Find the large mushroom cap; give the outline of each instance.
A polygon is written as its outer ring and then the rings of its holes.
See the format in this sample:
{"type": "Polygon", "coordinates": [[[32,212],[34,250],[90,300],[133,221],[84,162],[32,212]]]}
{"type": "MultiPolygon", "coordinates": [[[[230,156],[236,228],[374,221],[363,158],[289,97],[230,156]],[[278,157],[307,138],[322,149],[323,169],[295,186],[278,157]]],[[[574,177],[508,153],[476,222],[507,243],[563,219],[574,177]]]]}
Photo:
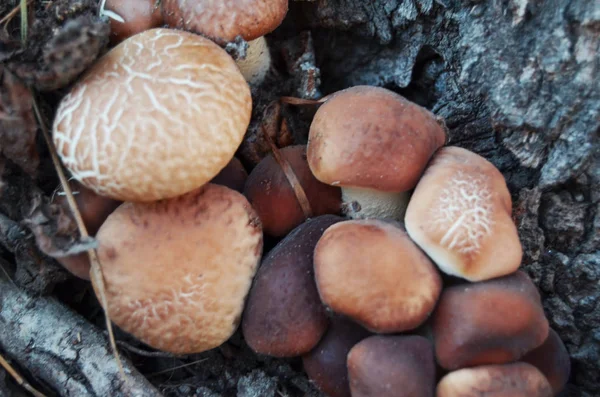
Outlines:
{"type": "Polygon", "coordinates": [[[122,42],[99,60],[61,101],[54,123],[53,138],[61,159],[76,179],[99,194],[124,201],[150,201],[174,197],[195,189],[211,180],[230,161],[242,140],[250,120],[252,104],[249,87],[232,58],[220,47],[206,38],[187,32],[159,28],[145,31],[122,42]]]}
{"type": "Polygon", "coordinates": [[[316,178],[325,183],[346,187],[365,188],[389,192],[403,192],[414,188],[433,153],[445,143],[446,136],[445,131],[431,112],[386,89],[368,86],[355,86],[336,93],[322,105],[316,113],[310,128],[307,154],[310,167],[316,178]]]}
{"type": "Polygon", "coordinates": [[[153,203],[125,203],[109,216],[97,234],[99,245],[98,253],[105,278],[108,312],[115,324],[154,348],[180,354],[196,353],[219,346],[231,336],[239,324],[245,299],[258,265],[262,250],[262,231],[259,219],[243,195],[223,186],[208,184],[183,196],[153,203]]]}
{"type": "Polygon", "coordinates": [[[164,19],[169,26],[180,28],[204,35],[221,44],[232,41],[239,35],[246,41],[250,41],[269,33],[280,25],[288,11],[288,0],[162,0],[162,7],[164,19]]]}
{"type": "Polygon", "coordinates": [[[521,262],[522,249],[517,230],[511,216],[511,197],[503,176],[495,166],[480,155],[458,147],[444,147],[436,153],[414,191],[407,209],[405,220],[408,234],[434,261],[445,273],[473,281],[481,281],[510,274],[517,270],[521,262]]]}

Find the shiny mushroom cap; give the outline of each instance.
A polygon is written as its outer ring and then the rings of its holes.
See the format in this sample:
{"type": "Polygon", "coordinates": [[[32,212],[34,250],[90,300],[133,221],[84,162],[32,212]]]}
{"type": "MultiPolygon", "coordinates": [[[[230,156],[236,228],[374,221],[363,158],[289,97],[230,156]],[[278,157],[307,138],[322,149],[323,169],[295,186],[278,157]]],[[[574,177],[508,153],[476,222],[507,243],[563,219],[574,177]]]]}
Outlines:
{"type": "Polygon", "coordinates": [[[243,195],[223,186],[208,184],[198,189],[176,198],[150,203],[125,203],[109,216],[97,234],[99,245],[98,254],[104,274],[109,313],[115,324],[147,344],[157,349],[178,354],[191,354],[211,349],[225,342],[237,328],[241,317],[245,300],[262,253],[262,232],[259,219],[243,195]]]}
{"type": "Polygon", "coordinates": [[[230,161],[242,140],[250,121],[252,102],[249,87],[232,58],[219,46],[207,39],[187,32],[159,28],[145,31],[122,42],[97,61],[61,101],[53,124],[53,139],[63,163],[77,180],[99,194],[123,201],[146,202],[175,197],[193,190],[210,181],[230,161]]]}
{"type": "Polygon", "coordinates": [[[511,216],[511,198],[504,177],[496,167],[484,158],[468,150],[457,147],[444,147],[436,153],[412,195],[405,217],[407,231],[411,237],[433,260],[443,272],[472,281],[480,281],[513,273],[521,265],[522,249],[517,230],[511,216]]]}

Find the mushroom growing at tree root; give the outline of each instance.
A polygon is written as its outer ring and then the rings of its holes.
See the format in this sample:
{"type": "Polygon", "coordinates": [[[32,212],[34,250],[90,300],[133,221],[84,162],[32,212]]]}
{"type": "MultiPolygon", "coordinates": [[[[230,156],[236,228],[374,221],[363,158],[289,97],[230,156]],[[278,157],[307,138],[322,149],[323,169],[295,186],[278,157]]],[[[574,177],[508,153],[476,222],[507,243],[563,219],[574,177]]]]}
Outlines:
{"type": "Polygon", "coordinates": [[[317,111],[310,127],[307,152],[309,166],[316,178],[326,184],[342,187],[342,198],[349,216],[353,218],[389,218],[402,222],[411,191],[416,185],[430,158],[446,141],[446,129],[431,112],[387,89],[368,86],[356,86],[333,93],[317,111]]]}
{"type": "Polygon", "coordinates": [[[145,31],[129,38],[112,49],[95,63],[60,102],[53,125],[53,140],[62,161],[76,180],[101,195],[123,201],[146,202],[176,197],[191,191],[207,183],[227,165],[242,141],[250,121],[252,104],[250,89],[233,60],[222,48],[206,38],[188,32],[158,28],[145,31]]]}
{"type": "Polygon", "coordinates": [[[97,234],[99,259],[101,263],[105,281],[108,313],[116,325],[145,343],[157,349],[178,354],[192,354],[215,348],[230,338],[239,325],[245,300],[262,254],[263,236],[259,218],[243,195],[224,186],[209,184],[181,196],[151,203],[124,203],[108,217],[97,234]]]}
{"type": "Polygon", "coordinates": [[[271,57],[268,45],[264,36],[277,28],[282,22],[288,12],[288,0],[162,0],[162,10],[165,22],[170,26],[182,29],[206,36],[220,45],[224,45],[235,40],[239,36],[249,43],[245,58],[236,60],[241,72],[250,84],[257,85],[262,82],[271,65],[271,57]]]}

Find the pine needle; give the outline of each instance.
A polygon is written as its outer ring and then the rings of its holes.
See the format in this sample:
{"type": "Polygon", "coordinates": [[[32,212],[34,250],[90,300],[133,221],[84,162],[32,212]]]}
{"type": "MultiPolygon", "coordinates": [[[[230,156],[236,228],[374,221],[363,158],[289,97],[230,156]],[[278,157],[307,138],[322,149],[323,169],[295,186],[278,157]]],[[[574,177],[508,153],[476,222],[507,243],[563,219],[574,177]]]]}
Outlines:
{"type": "Polygon", "coordinates": [[[0,364],[7,372],[17,383],[20,386],[36,397],[46,397],[45,395],[34,388],[7,362],[0,353],[0,364]]]}
{"type": "MultiPolygon", "coordinates": [[[[32,94],[34,111],[50,153],[52,161],[57,173],[70,208],[73,215],[82,238],[90,237],[80,213],[71,189],[49,132],[44,122],[38,107],[36,97],[32,94]]],[[[111,347],[117,363],[123,381],[127,383],[127,378],[124,371],[115,340],[112,325],[109,314],[106,293],[105,283],[100,264],[96,251],[92,248],[88,253],[91,265],[91,278],[98,288],[101,304],[104,309],[105,319],[111,347]]]]}

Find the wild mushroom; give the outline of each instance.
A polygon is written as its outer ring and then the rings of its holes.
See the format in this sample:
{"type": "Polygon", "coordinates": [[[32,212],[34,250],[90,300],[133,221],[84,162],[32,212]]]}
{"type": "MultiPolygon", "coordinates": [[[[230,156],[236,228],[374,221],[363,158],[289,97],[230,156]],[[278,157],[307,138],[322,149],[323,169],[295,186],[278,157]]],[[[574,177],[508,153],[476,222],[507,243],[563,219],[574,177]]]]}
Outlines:
{"type": "Polygon", "coordinates": [[[351,393],[352,397],[432,397],[435,389],[435,366],[432,345],[426,338],[419,336],[391,336],[376,335],[367,338],[358,343],[350,350],[347,359],[351,393]]]}
{"type": "Polygon", "coordinates": [[[288,0],[162,0],[162,8],[165,21],[169,26],[178,28],[204,35],[220,45],[224,45],[235,40],[239,36],[249,43],[245,59],[236,60],[242,73],[249,83],[253,85],[260,84],[264,78],[271,65],[271,58],[268,46],[264,36],[277,28],[282,22],[288,12],[288,0]]]}
{"type": "Polygon", "coordinates": [[[265,233],[274,237],[280,237],[285,235],[309,217],[330,214],[339,214],[341,207],[341,193],[339,188],[327,185],[320,182],[314,177],[309,168],[306,158],[306,145],[293,145],[279,150],[281,160],[288,164],[279,164],[275,157],[271,154],[264,158],[251,172],[245,186],[244,193],[255,209],[261,219],[265,233]],[[304,196],[298,196],[295,184],[299,184],[304,196]],[[294,174],[294,179],[290,179],[290,172],[294,174]],[[301,201],[306,198],[306,202],[301,201]]]}
{"type": "Polygon", "coordinates": [[[145,343],[157,349],[178,354],[198,353],[219,346],[229,338],[237,328],[241,318],[243,306],[262,253],[262,231],[258,217],[243,195],[223,186],[207,184],[200,188],[176,198],[149,203],[124,203],[108,217],[96,235],[99,243],[98,254],[104,274],[109,314],[116,325],[145,343]]]}
{"type": "Polygon", "coordinates": [[[460,147],[445,147],[436,153],[414,191],[407,210],[405,221],[408,234],[433,260],[443,272],[472,281],[480,281],[513,273],[521,265],[522,249],[516,227],[511,217],[512,207],[511,198],[504,177],[496,167],[481,156],[460,147]]]}
{"type": "Polygon", "coordinates": [[[442,288],[441,276],[433,264],[398,225],[380,220],[350,220],[335,224],[328,228],[319,241],[314,251],[315,277],[321,300],[333,311],[347,316],[371,331],[381,333],[398,332],[415,329],[425,321],[434,309],[442,288]]]}
{"type": "Polygon", "coordinates": [[[58,108],[53,127],[53,139],[62,160],[77,181],[101,195],[124,201],[146,202],[175,197],[191,191],[210,181],[230,161],[241,142],[249,124],[252,104],[249,87],[231,57],[219,46],[207,39],[187,32],[159,28],[145,31],[122,42],[97,61],[62,100],[58,108]]]}
{"type": "MultiPolygon", "coordinates": [[[[106,197],[100,196],[85,187],[76,181],[70,181],[69,185],[72,191],[83,221],[90,236],[94,236],[108,216],[122,203],[106,197]]],[[[76,276],[85,280],[90,280],[90,264],[88,255],[84,252],[79,254],[56,258],[57,261],[71,273],[76,276]]],[[[70,211],[65,195],[61,192],[55,195],[55,202],[63,206],[66,211],[70,211]]]]}
{"type": "Polygon", "coordinates": [[[326,333],[316,346],[309,352],[302,356],[303,366],[310,380],[323,392],[329,397],[351,397],[348,377],[347,358],[348,354],[353,346],[366,337],[370,336],[370,333],[362,327],[346,318],[336,316],[331,319],[330,325],[326,333]]]}
{"type": "Polygon", "coordinates": [[[309,166],[315,177],[322,182],[342,188],[342,197],[351,218],[389,218],[402,221],[411,190],[415,187],[432,154],[445,143],[446,135],[445,130],[432,113],[389,90],[377,87],[357,86],[334,93],[318,110],[310,127],[307,153],[309,166]]]}
{"type": "Polygon", "coordinates": [[[110,39],[112,44],[117,44],[134,35],[153,28],[156,28],[163,24],[163,20],[160,7],[156,6],[157,0],[129,0],[125,1],[119,0],[106,0],[102,14],[110,18],[110,39]]]}
{"type": "Polygon", "coordinates": [[[570,356],[563,342],[554,329],[550,329],[549,334],[544,343],[540,346],[531,351],[521,358],[521,361],[531,364],[541,371],[548,380],[552,388],[554,395],[558,395],[565,387],[569,379],[571,372],[570,356]]]}
{"type": "Polygon", "coordinates": [[[226,167],[221,170],[211,181],[211,183],[222,185],[228,187],[241,193],[243,193],[244,188],[248,175],[243,165],[239,159],[235,157],[233,157],[226,167]]]}
{"type": "Polygon", "coordinates": [[[553,397],[552,390],[549,383],[541,372],[532,365],[524,363],[515,363],[503,365],[490,365],[463,369],[449,373],[440,381],[437,387],[437,397],[479,397],[483,396],[490,397],[553,397]]]}
{"type": "Polygon", "coordinates": [[[482,282],[456,285],[445,288],[432,317],[433,332],[437,361],[445,369],[454,370],[470,366],[507,363],[518,360],[527,353],[541,345],[549,334],[549,325],[542,306],[540,295],[530,278],[522,270],[511,275],[482,282]]]}
{"type": "Polygon", "coordinates": [[[321,303],[314,281],[313,262],[313,249],[326,228],[344,219],[333,215],[324,215],[309,220],[296,228],[279,243],[264,259],[256,275],[248,297],[242,323],[242,329],[245,340],[255,352],[280,357],[289,357],[298,356],[308,352],[317,344],[327,329],[328,322],[325,309],[321,303]]]}

